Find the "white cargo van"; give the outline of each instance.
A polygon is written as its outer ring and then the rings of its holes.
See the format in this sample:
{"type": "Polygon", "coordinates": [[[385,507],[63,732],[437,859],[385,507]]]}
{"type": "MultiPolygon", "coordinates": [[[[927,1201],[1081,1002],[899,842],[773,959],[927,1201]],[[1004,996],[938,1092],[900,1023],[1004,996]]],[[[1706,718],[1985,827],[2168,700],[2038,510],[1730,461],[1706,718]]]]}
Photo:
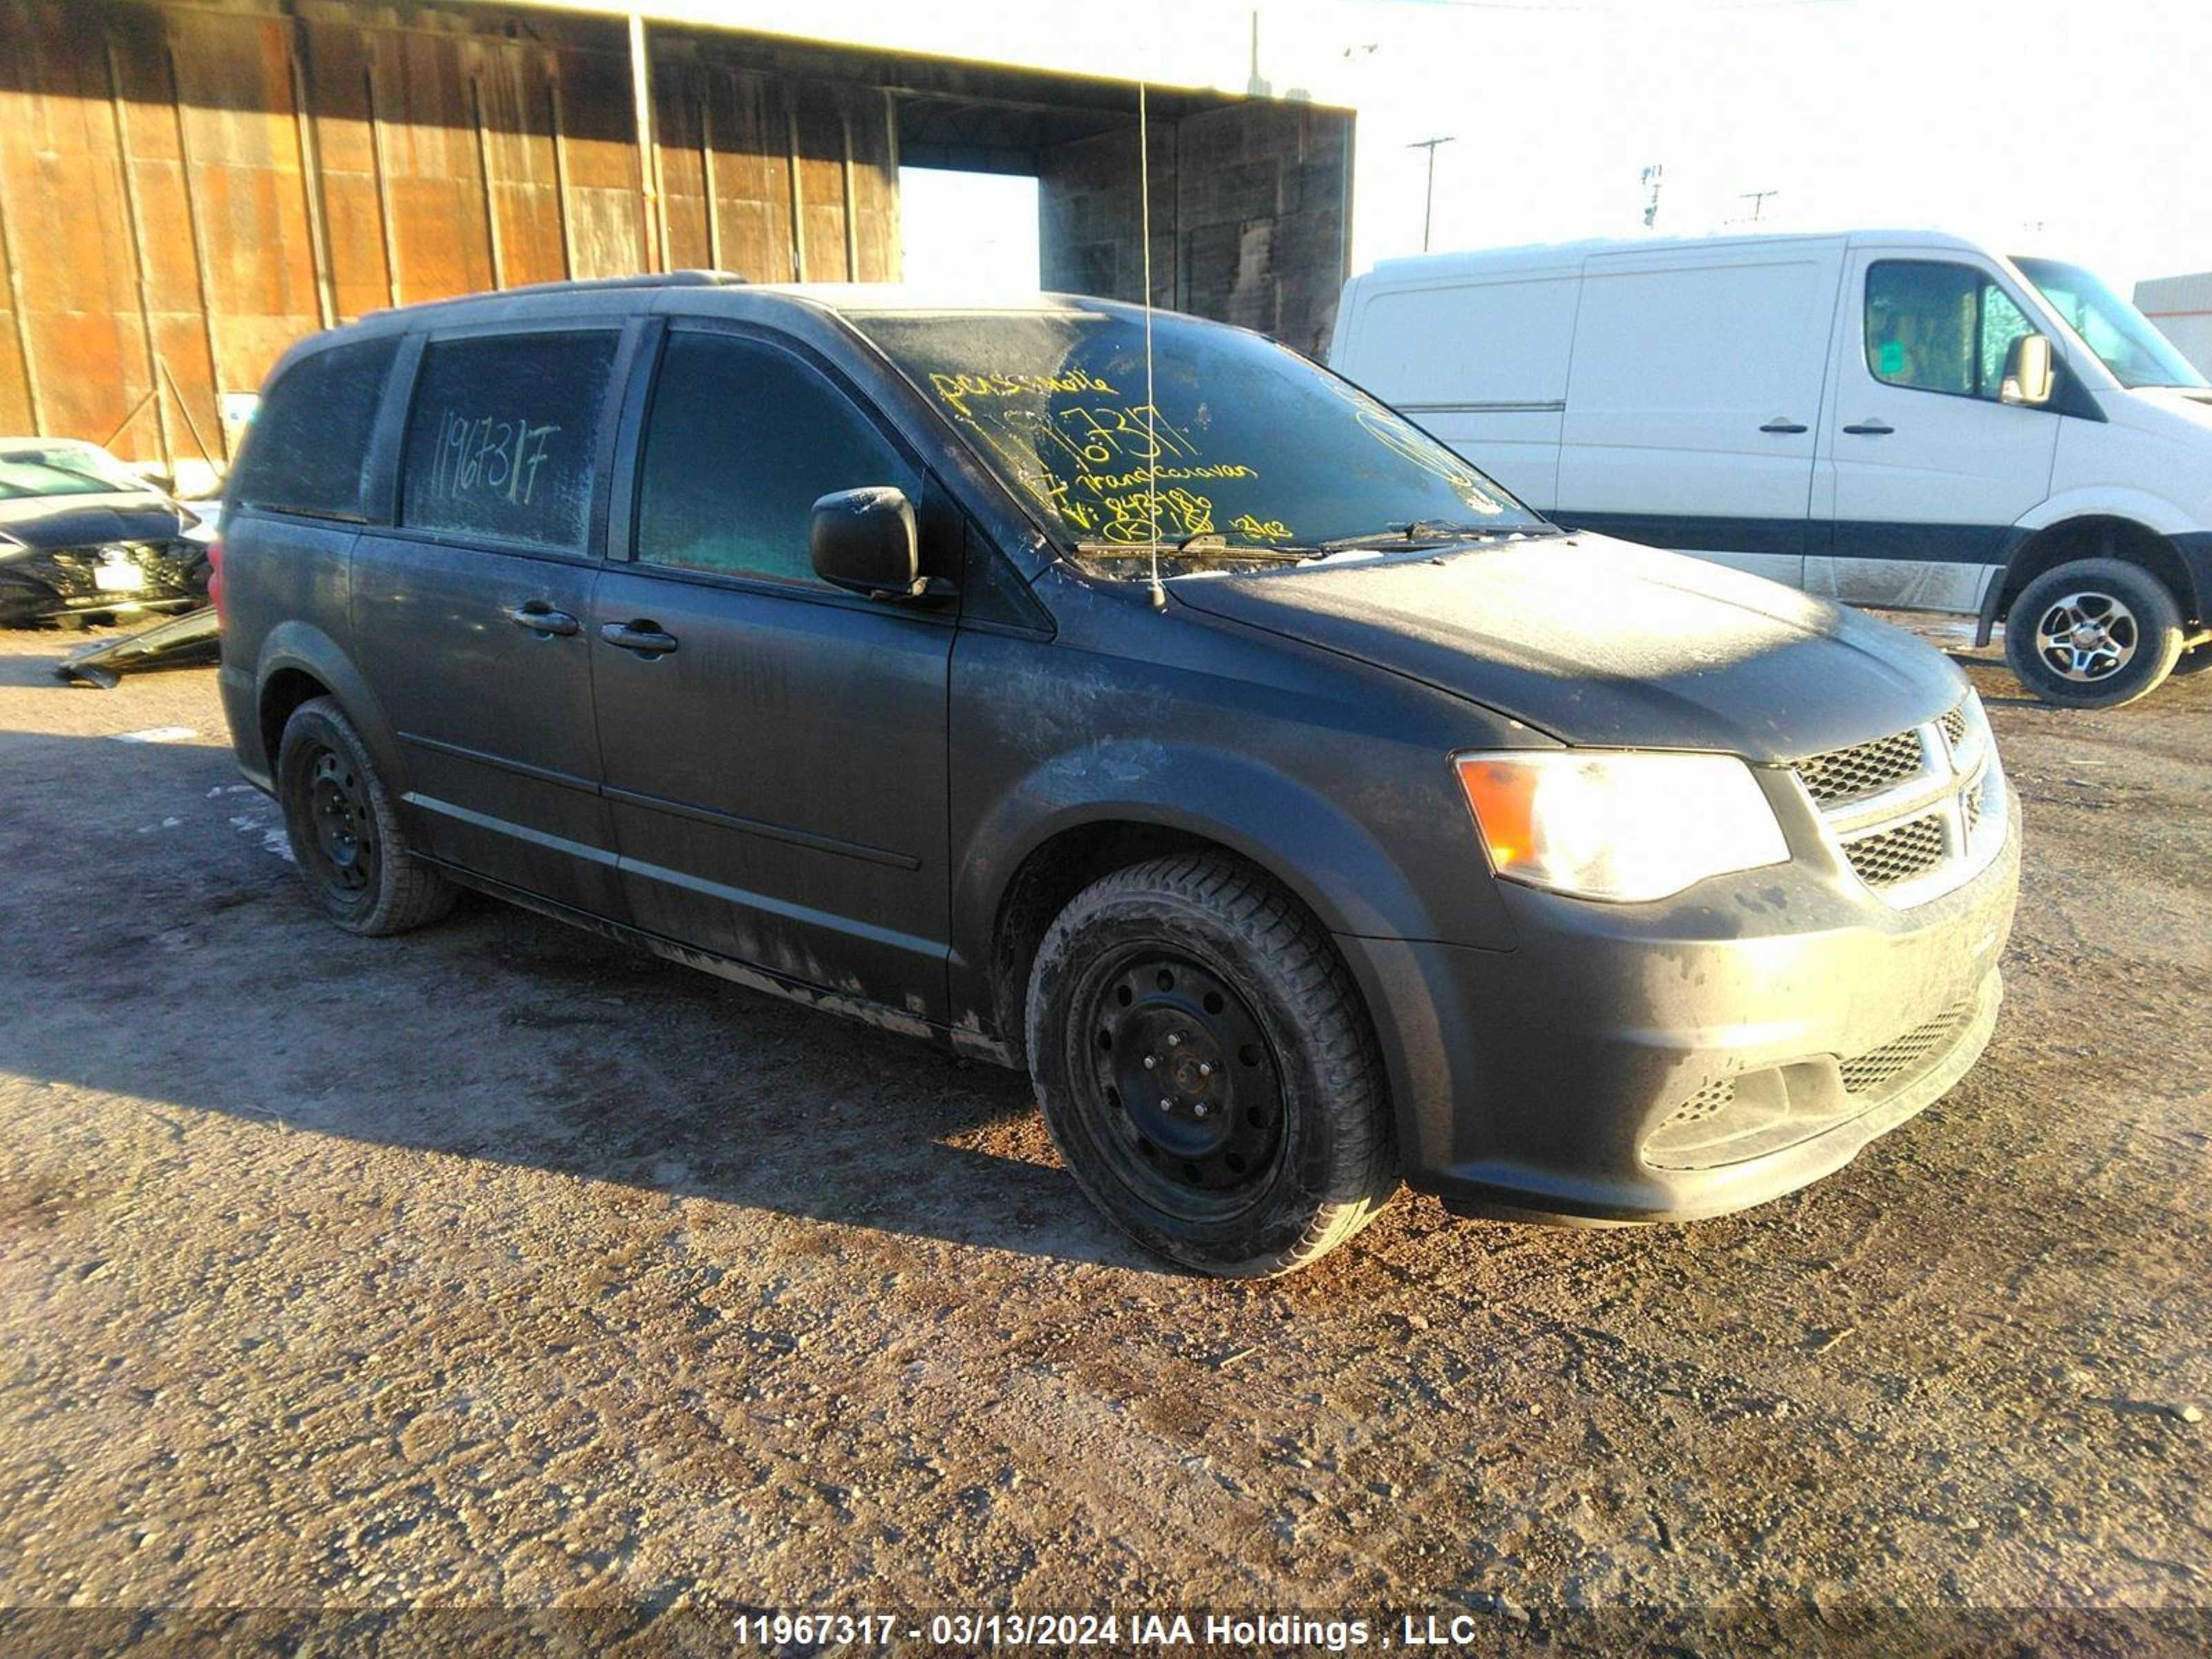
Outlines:
{"type": "Polygon", "coordinates": [[[2039,696],[2067,706],[2109,707],[2145,694],[2176,668],[2212,666],[2212,388],[2133,307],[2077,264],[1999,254],[1959,237],[1916,230],[1582,242],[1387,261],[1346,285],[1330,353],[1332,367],[1407,414],[1559,523],[1684,550],[1847,602],[1977,615],[1984,643],[2002,618],[2013,668],[2039,696]]]}

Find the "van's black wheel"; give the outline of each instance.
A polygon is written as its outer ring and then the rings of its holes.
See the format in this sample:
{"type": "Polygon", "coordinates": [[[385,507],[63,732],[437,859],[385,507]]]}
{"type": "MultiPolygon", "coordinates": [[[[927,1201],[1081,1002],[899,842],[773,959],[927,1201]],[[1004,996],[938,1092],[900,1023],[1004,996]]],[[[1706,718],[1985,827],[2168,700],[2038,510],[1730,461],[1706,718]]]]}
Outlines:
{"type": "Polygon", "coordinates": [[[372,937],[401,933],[436,920],[450,910],[455,896],[451,884],[434,867],[410,856],[389,793],[378,776],[360,735],[331,698],[319,696],[302,703],[288,719],[280,744],[275,776],[295,860],[317,904],[339,927],[372,937]]]}
{"type": "Polygon", "coordinates": [[[1108,875],[1078,895],[1054,923],[1039,950],[1030,984],[1026,1029],[1031,1069],[1046,1123],[1070,1171],[1094,1204],[1145,1246],[1208,1273],[1253,1277],[1302,1267],[1352,1237],[1384,1205],[1398,1183],[1385,1092],[1370,1028],[1355,987],[1324,933],[1287,893],[1259,872],[1229,857],[1184,854],[1158,859],[1108,875]]]}
{"type": "Polygon", "coordinates": [[[2179,605],[2164,585],[2143,568],[2118,559],[2080,560],[2057,567],[2032,580],[2015,599],[2006,621],[2005,654],[2017,678],[2041,700],[2067,708],[2102,708],[2120,706],[2148,694],[2168,677],[2182,653],[2184,636],[2179,605]]]}

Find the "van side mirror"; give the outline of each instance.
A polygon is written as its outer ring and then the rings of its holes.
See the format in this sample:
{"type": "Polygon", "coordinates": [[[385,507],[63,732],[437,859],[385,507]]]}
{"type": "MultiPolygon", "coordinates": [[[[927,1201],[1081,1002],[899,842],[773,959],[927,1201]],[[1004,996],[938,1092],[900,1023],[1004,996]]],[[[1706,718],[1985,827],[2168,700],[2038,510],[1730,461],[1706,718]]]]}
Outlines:
{"type": "Polygon", "coordinates": [[[2008,346],[2000,390],[2000,400],[2006,404],[2039,407],[2049,403],[2055,389],[2055,371],[2051,341],[2038,332],[2017,336],[2008,346]]]}
{"type": "Polygon", "coordinates": [[[814,503],[810,520],[810,556],[815,574],[832,586],[878,599],[913,599],[930,595],[934,585],[920,573],[917,528],[914,507],[901,489],[878,485],[826,494],[814,503]]]}

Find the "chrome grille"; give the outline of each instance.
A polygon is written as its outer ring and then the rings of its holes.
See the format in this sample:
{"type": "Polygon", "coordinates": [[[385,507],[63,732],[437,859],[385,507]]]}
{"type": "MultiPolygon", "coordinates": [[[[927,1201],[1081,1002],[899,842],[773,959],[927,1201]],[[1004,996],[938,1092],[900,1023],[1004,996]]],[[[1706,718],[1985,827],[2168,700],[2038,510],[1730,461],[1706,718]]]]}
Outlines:
{"type": "Polygon", "coordinates": [[[2002,825],[1988,823],[1990,807],[2002,804],[2002,779],[1978,705],[1970,696],[1927,724],[1797,762],[1792,769],[1818,812],[1830,843],[1860,881],[1897,908],[1908,908],[1958,887],[1984,866],[2003,843],[2002,825]]]}
{"type": "Polygon", "coordinates": [[[1942,861],[1946,853],[1946,839],[1942,815],[1932,812],[1846,844],[1844,850],[1847,860],[1863,882],[1875,888],[1889,886],[1924,875],[1942,861]]]}
{"type": "Polygon", "coordinates": [[[1910,780],[1923,769],[1925,760],[1917,729],[1908,729],[1887,738],[1820,754],[1798,763],[1794,769],[1816,802],[1825,806],[1869,795],[1910,780]]]}

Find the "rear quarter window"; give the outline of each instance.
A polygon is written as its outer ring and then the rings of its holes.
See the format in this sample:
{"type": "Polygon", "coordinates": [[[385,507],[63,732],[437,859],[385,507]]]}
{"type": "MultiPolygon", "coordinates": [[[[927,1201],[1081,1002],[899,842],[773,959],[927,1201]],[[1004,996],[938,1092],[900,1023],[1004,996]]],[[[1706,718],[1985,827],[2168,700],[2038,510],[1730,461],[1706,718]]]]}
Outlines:
{"type": "Polygon", "coordinates": [[[618,336],[611,331],[577,331],[434,340],[426,349],[410,413],[400,520],[407,527],[489,537],[568,552],[586,548],[600,416],[609,392],[618,336]]]}
{"type": "Polygon", "coordinates": [[[400,341],[395,335],[337,345],[296,360],[269,388],[258,408],[234,471],[231,498],[240,506],[356,521],[366,517],[364,496],[368,459],[380,401],[400,341]]]}

